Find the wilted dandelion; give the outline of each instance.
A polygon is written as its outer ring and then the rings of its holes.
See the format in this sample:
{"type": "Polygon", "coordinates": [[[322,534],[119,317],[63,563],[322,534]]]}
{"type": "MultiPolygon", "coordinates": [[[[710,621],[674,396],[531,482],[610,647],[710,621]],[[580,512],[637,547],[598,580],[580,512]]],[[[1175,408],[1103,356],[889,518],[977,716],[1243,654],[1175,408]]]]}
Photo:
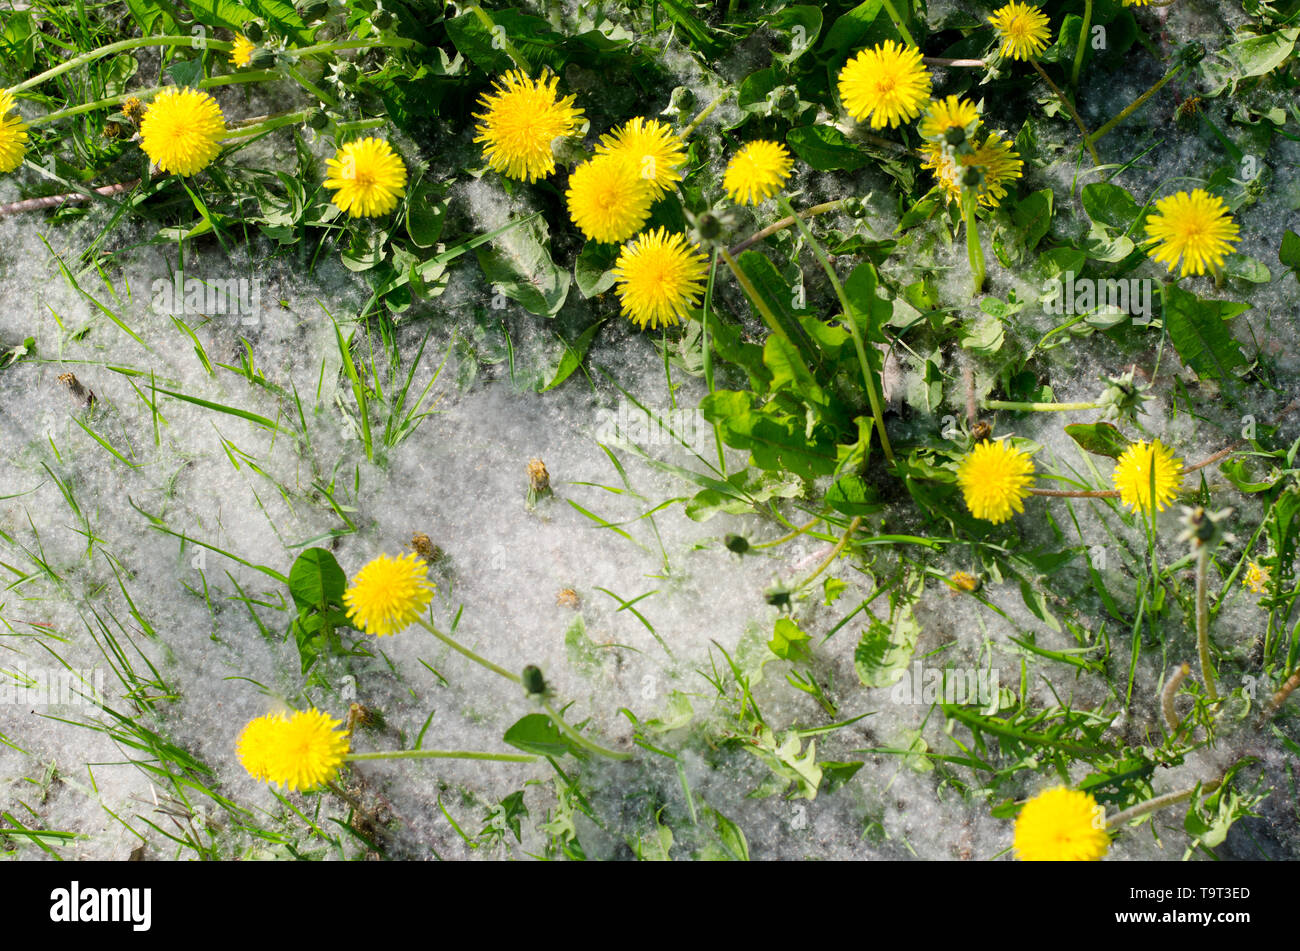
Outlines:
{"type": "Polygon", "coordinates": [[[326,161],[328,174],[324,182],[326,187],[334,192],[333,203],[352,217],[373,217],[388,214],[397,206],[400,197],[405,194],[407,171],[403,162],[386,140],[375,138],[367,138],[346,143],[337,152],[335,157],[326,161]]]}
{"type": "Polygon", "coordinates": [[[1021,810],[1016,820],[1013,844],[1017,857],[1023,861],[1097,861],[1104,857],[1110,847],[1110,839],[1105,827],[1104,808],[1088,793],[1061,787],[1047,790],[1030,800],[1021,810]]]}
{"type": "Polygon", "coordinates": [[[1181,259],[1180,276],[1204,274],[1208,270],[1221,268],[1227,254],[1232,252],[1239,235],[1239,228],[1228,213],[1223,199],[1196,188],[1192,193],[1180,192],[1157,201],[1154,213],[1148,216],[1146,223],[1147,241],[1153,245],[1148,250],[1149,257],[1165,265],[1170,272],[1181,259]]]}
{"type": "Polygon", "coordinates": [[[903,47],[890,39],[879,46],[861,51],[843,67],[837,79],[840,97],[850,115],[858,121],[869,121],[871,128],[893,127],[912,120],[922,112],[930,94],[931,76],[923,64],[921,52],[913,47],[903,47]]]}
{"type": "Polygon", "coordinates": [[[724,188],[733,201],[752,205],[775,195],[783,188],[793,167],[793,160],[786,147],[773,141],[759,140],[749,143],[740,149],[728,165],[724,177],[724,188]]]}
{"type": "Polygon", "coordinates": [[[227,133],[225,121],[218,103],[207,93],[191,88],[169,88],[158,95],[149,106],[140,125],[141,146],[153,163],[165,172],[191,177],[209,165],[220,151],[220,141],[227,133]]]}
{"type": "Polygon", "coordinates": [[[389,636],[397,633],[414,623],[432,600],[434,588],[427,578],[428,566],[416,553],[409,552],[395,558],[381,554],[363,567],[357,574],[352,585],[344,593],[347,617],[358,629],[377,636],[389,636]]]}
{"type": "Polygon", "coordinates": [[[1271,579],[1269,570],[1252,560],[1248,565],[1247,571],[1242,583],[1254,594],[1262,594],[1267,593],[1269,584],[1271,579]]]}
{"type": "Polygon", "coordinates": [[[510,71],[494,83],[495,92],[482,96],[480,102],[486,111],[474,115],[478,119],[476,143],[485,143],[484,156],[492,170],[516,180],[530,182],[549,176],[555,169],[553,143],[556,139],[570,135],[578,129],[583,119],[583,111],[573,105],[575,97],[571,95],[562,99],[557,97],[558,76],[533,81],[520,71],[510,71]]]}
{"type": "Polygon", "coordinates": [[[1007,194],[1007,187],[1021,177],[1023,162],[1008,142],[996,133],[990,133],[979,146],[968,153],[950,153],[937,144],[931,143],[924,145],[922,167],[932,172],[950,202],[960,202],[963,186],[963,172],[970,167],[978,167],[982,172],[981,182],[973,188],[980,205],[990,208],[996,207],[1007,194]]]}
{"type": "Polygon", "coordinates": [[[1024,512],[1023,501],[1029,494],[1034,467],[1031,455],[1008,445],[1004,440],[990,440],[978,444],[961,462],[958,469],[957,482],[962,491],[967,506],[974,516],[996,524],[1009,520],[1014,513],[1024,512]]]}

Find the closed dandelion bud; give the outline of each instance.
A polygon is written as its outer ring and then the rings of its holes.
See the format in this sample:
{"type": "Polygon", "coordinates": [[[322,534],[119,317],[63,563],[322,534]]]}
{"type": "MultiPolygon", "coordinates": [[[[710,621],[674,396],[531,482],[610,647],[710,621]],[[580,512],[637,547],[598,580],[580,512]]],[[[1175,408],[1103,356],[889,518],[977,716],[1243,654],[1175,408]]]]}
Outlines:
{"type": "Polygon", "coordinates": [[[351,85],[357,82],[359,78],[359,72],[356,66],[351,63],[343,63],[335,67],[335,76],[338,82],[345,85],[351,85]]]}
{"type": "Polygon", "coordinates": [[[681,110],[689,109],[693,107],[695,103],[695,96],[693,92],[690,88],[683,86],[675,88],[671,94],[670,103],[670,108],[681,110]]]}
{"type": "Polygon", "coordinates": [[[311,23],[325,18],[329,12],[329,3],[324,0],[314,0],[316,1],[304,4],[300,7],[300,14],[305,23],[311,23]]]}
{"type": "Polygon", "coordinates": [[[1178,57],[1181,63],[1187,66],[1191,66],[1200,62],[1206,56],[1206,49],[1203,43],[1197,42],[1193,42],[1183,47],[1179,52],[1178,57]]]}
{"type": "Polygon", "coordinates": [[[321,108],[317,108],[311,112],[307,119],[307,125],[314,130],[321,131],[328,127],[330,121],[327,112],[321,108]]]}
{"type": "Polygon", "coordinates": [[[953,147],[957,147],[965,143],[967,138],[965,129],[961,127],[953,127],[946,130],[944,137],[947,144],[953,147]]]}
{"type": "Polygon", "coordinates": [[[256,50],[250,55],[249,64],[251,68],[264,70],[269,69],[273,69],[276,65],[278,57],[275,51],[265,48],[261,48],[256,50]]]}
{"type": "Polygon", "coordinates": [[[386,30],[394,26],[396,19],[394,15],[391,11],[384,9],[379,9],[372,15],[371,20],[372,25],[378,30],[386,30]]]}
{"type": "Polygon", "coordinates": [[[544,695],[547,689],[542,672],[536,665],[530,665],[525,667],[522,673],[522,683],[527,693],[531,695],[544,695]]]}
{"type": "Polygon", "coordinates": [[[860,197],[855,196],[845,199],[844,210],[850,217],[857,219],[865,218],[867,214],[867,209],[863,201],[860,197]]]}
{"type": "Polygon", "coordinates": [[[782,611],[787,611],[791,609],[793,591],[784,585],[776,584],[764,591],[764,596],[766,603],[777,608],[782,611]]]}
{"type": "Polygon", "coordinates": [[[714,241],[723,235],[723,223],[719,217],[711,212],[706,212],[698,218],[697,227],[700,238],[706,241],[714,241]]]}
{"type": "Polygon", "coordinates": [[[254,20],[247,23],[243,26],[242,31],[243,35],[250,41],[255,44],[261,43],[265,36],[262,24],[258,21],[254,20]]]}
{"type": "Polygon", "coordinates": [[[724,539],[724,545],[730,551],[739,555],[743,555],[748,552],[750,548],[750,544],[745,537],[737,534],[727,534],[724,539]]]}
{"type": "Polygon", "coordinates": [[[773,90],[769,95],[769,101],[777,112],[785,112],[795,109],[800,100],[797,92],[793,87],[783,86],[773,90]]]}

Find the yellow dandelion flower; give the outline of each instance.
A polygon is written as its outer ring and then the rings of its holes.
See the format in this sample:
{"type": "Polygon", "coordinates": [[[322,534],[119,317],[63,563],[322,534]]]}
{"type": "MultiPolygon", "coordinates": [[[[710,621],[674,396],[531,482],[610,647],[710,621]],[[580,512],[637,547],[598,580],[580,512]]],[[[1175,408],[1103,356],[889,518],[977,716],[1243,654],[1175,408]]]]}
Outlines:
{"type": "Polygon", "coordinates": [[[1028,495],[1033,480],[1034,464],[1029,454],[1010,446],[1004,440],[989,440],[980,443],[963,459],[958,468],[957,482],[962,491],[967,506],[974,516],[996,524],[1009,520],[1014,513],[1024,512],[1023,501],[1028,495]]]}
{"type": "Polygon", "coordinates": [[[1222,199],[1197,188],[1192,193],[1180,192],[1156,202],[1154,213],[1148,216],[1146,223],[1147,242],[1154,244],[1148,251],[1149,256],[1172,271],[1181,257],[1180,277],[1190,273],[1198,275],[1223,266],[1225,255],[1234,251],[1233,244],[1238,240],[1239,229],[1229,214],[1222,199]]]}
{"type": "Polygon", "coordinates": [[[973,152],[952,157],[936,144],[931,143],[924,146],[922,167],[932,172],[950,202],[959,202],[961,197],[963,172],[966,167],[977,166],[983,170],[983,180],[975,191],[980,204],[989,208],[996,207],[1007,193],[1007,186],[1022,177],[1023,162],[1010,144],[995,133],[990,133],[973,152]]]}
{"type": "Polygon", "coordinates": [[[850,115],[858,121],[870,121],[871,128],[894,127],[912,120],[921,113],[930,95],[931,75],[922,63],[922,54],[917,48],[898,45],[890,39],[879,46],[861,51],[843,67],[837,80],[840,97],[850,115]]]}
{"type": "Polygon", "coordinates": [[[1251,561],[1243,581],[1244,585],[1249,588],[1252,593],[1259,594],[1267,593],[1269,584],[1271,579],[1269,570],[1256,562],[1251,561]]]}
{"type": "Polygon", "coordinates": [[[1120,493],[1122,503],[1134,511],[1150,512],[1152,504],[1152,485],[1154,480],[1154,503],[1157,511],[1163,511],[1175,496],[1182,483],[1181,459],[1173,458],[1172,450],[1163,446],[1157,438],[1151,443],[1143,442],[1133,443],[1119,458],[1112,477],[1115,487],[1120,493]]]}
{"type": "Polygon", "coordinates": [[[732,159],[724,174],[724,187],[732,200],[744,204],[755,204],[777,194],[784,187],[793,167],[793,159],[786,147],[776,142],[765,140],[757,140],[749,143],[740,149],[732,159]]]}
{"type": "Polygon", "coordinates": [[[988,20],[993,26],[1002,42],[1000,54],[1018,60],[1027,60],[1038,56],[1047,48],[1051,37],[1048,17],[1035,6],[1019,2],[1012,2],[998,9],[988,20]]]}
{"type": "Polygon", "coordinates": [[[27,126],[16,112],[16,104],[13,96],[6,91],[0,89],[0,173],[10,173],[22,165],[28,139],[27,126]]]}
{"type": "Polygon", "coordinates": [[[272,713],[255,719],[249,722],[239,736],[236,747],[238,758],[247,771],[256,779],[265,781],[268,777],[270,759],[269,750],[287,718],[282,713],[272,713]]]}
{"type": "Polygon", "coordinates": [[[957,128],[973,133],[974,125],[979,121],[975,105],[955,95],[950,95],[944,99],[931,102],[919,125],[919,131],[922,137],[928,140],[941,140],[949,130],[957,128]]]}
{"type": "Polygon", "coordinates": [[[238,69],[249,65],[252,55],[257,47],[246,37],[242,34],[236,34],[229,57],[230,63],[238,69]]]}
{"type": "Polygon", "coordinates": [[[954,595],[960,592],[973,593],[978,589],[980,584],[979,580],[976,576],[964,571],[959,570],[955,572],[950,576],[949,580],[954,589],[954,595]]]}
{"type": "Polygon", "coordinates": [[[682,139],[667,124],[637,116],[612,132],[602,136],[595,150],[599,154],[623,155],[634,161],[642,177],[651,183],[655,198],[660,197],[682,179],[680,168],[686,163],[686,147],[682,139]]]}
{"type": "Polygon", "coordinates": [[[334,192],[333,203],[352,217],[372,217],[388,214],[397,206],[399,198],[405,194],[407,171],[403,162],[386,140],[375,138],[367,138],[346,143],[326,163],[329,174],[323,184],[334,192]]]}
{"type": "Polygon", "coordinates": [[[363,567],[356,575],[352,586],[345,591],[344,600],[349,620],[359,629],[377,636],[388,636],[398,633],[416,621],[433,598],[434,588],[427,578],[428,565],[412,551],[395,558],[381,554],[363,567]]]}
{"type": "Polygon", "coordinates": [[[642,176],[637,162],[624,154],[603,154],[583,163],[572,173],[566,195],[572,221],[588,238],[605,243],[619,243],[630,238],[640,230],[649,216],[654,194],[653,184],[642,176]]]}
{"type": "Polygon", "coordinates": [[[1097,861],[1104,857],[1110,847],[1110,839],[1105,826],[1105,810],[1089,793],[1058,787],[1043,792],[1026,803],[1019,813],[1015,824],[1013,844],[1017,857],[1023,861],[1097,861]]]}
{"type": "Polygon", "coordinates": [[[242,732],[236,747],[241,762],[254,778],[275,783],[296,791],[312,789],[334,778],[349,751],[348,732],[340,729],[344,723],[318,710],[296,711],[289,715],[274,713],[251,721],[242,732]]]}
{"type": "Polygon", "coordinates": [[[573,106],[575,96],[559,99],[557,95],[558,77],[552,76],[548,79],[531,80],[522,71],[510,71],[494,83],[495,93],[482,95],[480,102],[486,112],[474,114],[478,121],[476,142],[485,143],[484,157],[493,170],[515,180],[530,182],[549,176],[555,169],[553,143],[555,139],[573,134],[582,124],[583,111],[573,106]]]}
{"type": "Polygon", "coordinates": [[[1153,0],[1122,0],[1122,5],[1127,7],[1130,6],[1148,6],[1153,0]]]}
{"type": "Polygon", "coordinates": [[[676,324],[687,316],[687,308],[698,305],[704,279],[708,270],[708,259],[697,246],[689,244],[682,234],[670,234],[662,227],[655,231],[646,233],[624,246],[613,269],[623,313],[644,329],[676,324]]]}
{"type": "Polygon", "coordinates": [[[194,175],[211,163],[220,152],[220,141],[226,134],[225,120],[218,104],[210,95],[196,89],[172,87],[163,91],[149,105],[140,126],[141,146],[152,162],[165,172],[185,176],[194,175]]]}

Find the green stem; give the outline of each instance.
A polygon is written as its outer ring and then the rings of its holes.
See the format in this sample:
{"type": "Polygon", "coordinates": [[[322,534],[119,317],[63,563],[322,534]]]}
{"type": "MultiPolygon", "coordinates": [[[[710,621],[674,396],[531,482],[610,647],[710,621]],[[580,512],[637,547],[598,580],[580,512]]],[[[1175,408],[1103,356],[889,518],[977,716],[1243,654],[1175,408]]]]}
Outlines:
{"type": "MultiPolygon", "coordinates": [[[[35,127],[48,124],[59,120],[113,106],[119,106],[127,100],[132,98],[147,99],[173,86],[160,86],[152,88],[136,90],[69,108],[33,118],[28,125],[35,127]]],[[[197,84],[199,88],[206,89],[216,87],[282,79],[279,74],[271,70],[248,71],[205,79],[197,84]]]]}
{"type": "Polygon", "coordinates": [[[726,248],[718,248],[718,252],[731,271],[734,277],[771,331],[774,334],[791,347],[796,358],[800,360],[805,372],[812,376],[803,363],[797,347],[757,289],[726,248]]]}
{"type": "Polygon", "coordinates": [[[793,587],[795,591],[801,590],[817,578],[841,554],[853,535],[861,525],[862,517],[857,515],[850,523],[843,536],[827,557],[822,561],[814,571],[800,582],[793,587]]]}
{"type": "Polygon", "coordinates": [[[285,52],[295,57],[352,50],[372,49],[377,48],[408,49],[420,45],[415,40],[392,36],[381,40],[353,40],[324,43],[298,49],[290,49],[285,52]]]}
{"type": "Polygon", "coordinates": [[[493,45],[499,40],[502,48],[518,68],[528,76],[531,72],[531,66],[505,34],[504,27],[498,35],[498,27],[494,20],[482,8],[480,4],[469,4],[469,9],[479,20],[493,38],[493,45]]]}
{"type": "Polygon", "coordinates": [[[973,294],[978,295],[982,292],[985,280],[985,260],[979,238],[977,214],[977,199],[973,189],[963,189],[961,196],[961,205],[966,228],[966,238],[968,257],[972,278],[973,294]]]}
{"type": "MultiPolygon", "coordinates": [[[[875,375],[870,366],[858,322],[856,310],[847,295],[824,249],[814,236],[803,218],[795,212],[784,194],[779,194],[778,204],[786,214],[794,219],[827,276],[840,303],[844,322],[851,334],[863,376],[864,384],[882,448],[889,463],[894,464],[894,454],[884,425],[882,403],[875,381],[875,375]]],[[[863,316],[870,322],[870,314],[863,316]]]]}
{"type": "Polygon", "coordinates": [[[465,647],[449,636],[436,629],[422,617],[417,621],[437,638],[454,650],[476,663],[516,684],[522,684],[521,676],[513,673],[486,659],[465,647]]]}
{"type": "MultiPolygon", "coordinates": [[[[1198,787],[1193,787],[1184,790],[1159,796],[1115,814],[1108,819],[1106,825],[1108,829],[1118,828],[1141,816],[1165,807],[1190,800],[1196,793],[1198,787]]],[[[1198,786],[1202,795],[1209,795],[1216,791],[1223,782],[1220,778],[1198,786]]]]}
{"type": "Polygon", "coordinates": [[[1185,68],[1185,64],[1179,63],[1171,69],[1149,89],[1113,118],[1106,123],[1089,137],[1088,142],[1094,143],[1114,129],[1118,125],[1134,113],[1171,80],[1177,76],[1179,72],[1185,68]]]}
{"type": "Polygon", "coordinates": [[[249,125],[239,127],[230,131],[224,141],[228,141],[252,137],[288,125],[304,122],[311,114],[313,110],[301,110],[293,112],[282,113],[249,125]]]}
{"type": "Polygon", "coordinates": [[[1092,18],[1093,8],[1093,0],[1085,0],[1085,9],[1080,33],[1077,45],[1072,69],[1070,82],[1071,88],[1077,90],[1092,18]]]}
{"type": "MultiPolygon", "coordinates": [[[[709,395],[715,393],[715,381],[708,327],[709,314],[712,310],[712,299],[717,269],[718,254],[715,248],[711,263],[703,305],[703,318],[701,323],[703,371],[709,395]]],[[[719,427],[715,422],[712,426],[720,471],[726,477],[726,461],[719,427]]]]}
{"type": "Polygon", "coordinates": [[[291,65],[286,65],[286,73],[301,86],[314,95],[322,102],[330,106],[338,106],[337,98],[330,93],[308,80],[297,68],[291,65]]]}
{"type": "Polygon", "coordinates": [[[882,0],[882,4],[895,27],[908,46],[917,47],[917,44],[908,30],[891,1],[892,0],[882,0]]]}
{"type": "Polygon", "coordinates": [[[1102,408],[1102,404],[1095,402],[1075,402],[1065,403],[1043,402],[1029,402],[994,400],[983,400],[981,406],[986,409],[997,410],[1010,410],[1024,412],[1079,411],[1094,410],[1102,408]]]}
{"type": "Polygon", "coordinates": [[[1039,75],[1047,84],[1064,106],[1074,121],[1083,137],[1083,141],[1095,165],[1100,165],[1101,162],[1085,123],[1072,102],[1065,94],[1050,78],[1036,59],[1029,60],[1039,75]]]}
{"type": "MultiPolygon", "coordinates": [[[[729,250],[732,255],[737,255],[770,236],[796,224],[796,217],[791,215],[763,228],[746,238],[729,250]]],[[[837,210],[843,207],[849,199],[839,199],[812,206],[801,213],[804,218],[808,218],[837,210]]]]}
{"type": "MultiPolygon", "coordinates": [[[[13,94],[32,88],[69,71],[108,55],[145,47],[176,46],[191,47],[196,38],[192,36],[158,36],[154,37],[143,37],[120,41],[82,54],[66,61],[7,90],[13,94]]],[[[215,40],[204,40],[207,47],[218,51],[229,52],[233,44],[215,40]]]]}
{"type": "Polygon", "coordinates": [[[717,97],[708,104],[701,111],[682,132],[680,137],[684,140],[690,137],[707,118],[732,94],[732,90],[728,90],[717,97]]]}
{"type": "Polygon", "coordinates": [[[368,761],[433,758],[459,759],[526,763],[537,762],[540,758],[534,755],[497,753],[455,750],[428,750],[421,749],[362,753],[349,753],[344,757],[345,761],[368,761]]]}
{"type": "Polygon", "coordinates": [[[609,758],[619,760],[627,760],[632,758],[632,754],[614,751],[593,742],[584,737],[564,720],[549,701],[544,701],[542,705],[560,730],[577,744],[590,752],[609,758]]]}
{"type": "Polygon", "coordinates": [[[766,542],[753,544],[751,547],[757,549],[772,547],[785,543],[802,534],[808,531],[824,519],[819,515],[802,526],[779,538],[766,542]]]}
{"type": "Polygon", "coordinates": [[[1197,646],[1202,678],[1205,685],[1208,698],[1211,703],[1219,700],[1211,666],[1209,635],[1207,588],[1207,578],[1210,549],[1208,545],[1201,544],[1198,549],[1196,567],[1196,604],[1197,646]]]}
{"type": "Polygon", "coordinates": [[[382,127],[386,124],[387,118],[373,118],[369,119],[337,123],[335,127],[336,131],[341,134],[358,131],[382,127]]]}

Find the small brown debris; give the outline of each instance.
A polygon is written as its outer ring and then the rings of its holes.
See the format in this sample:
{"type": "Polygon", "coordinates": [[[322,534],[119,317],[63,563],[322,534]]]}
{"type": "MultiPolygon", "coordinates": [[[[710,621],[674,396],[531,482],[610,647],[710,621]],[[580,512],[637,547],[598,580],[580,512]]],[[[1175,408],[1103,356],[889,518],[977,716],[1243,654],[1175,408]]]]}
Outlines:
{"type": "Polygon", "coordinates": [[[57,380],[67,388],[76,400],[84,406],[92,406],[95,401],[95,394],[83,385],[72,372],[66,372],[58,376],[57,380]]]}
{"type": "Polygon", "coordinates": [[[432,564],[442,559],[444,554],[440,547],[432,543],[428,535],[421,532],[414,532],[411,537],[410,546],[418,556],[428,563],[432,564]]]}
{"type": "Polygon", "coordinates": [[[564,588],[559,591],[556,597],[556,605],[571,608],[576,610],[580,604],[580,597],[574,589],[570,588],[564,588]]]}

